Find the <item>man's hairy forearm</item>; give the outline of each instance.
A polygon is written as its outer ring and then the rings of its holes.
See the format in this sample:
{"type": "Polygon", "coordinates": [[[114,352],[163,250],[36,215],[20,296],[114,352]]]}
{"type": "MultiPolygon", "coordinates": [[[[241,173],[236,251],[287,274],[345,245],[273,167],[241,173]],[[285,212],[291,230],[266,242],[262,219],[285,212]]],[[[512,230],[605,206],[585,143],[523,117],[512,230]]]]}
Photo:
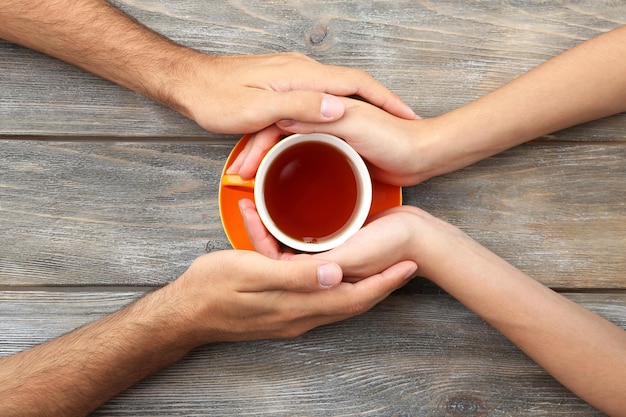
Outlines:
{"type": "Polygon", "coordinates": [[[142,25],[104,0],[8,0],[0,3],[0,38],[31,48],[60,59],[175,108],[177,104],[172,97],[178,68],[188,55],[196,52],[177,44],[142,25]]]}
{"type": "Polygon", "coordinates": [[[165,293],[170,291],[169,286],[148,295],[120,311],[49,342],[11,356],[0,359],[0,414],[4,417],[31,416],[81,416],[87,414],[104,402],[151,374],[183,357],[194,345],[181,333],[186,327],[175,304],[165,293]]]}
{"type": "Polygon", "coordinates": [[[175,110],[197,123],[206,130],[218,133],[249,133],[259,131],[281,120],[299,120],[313,122],[329,122],[342,117],[345,110],[343,103],[335,95],[343,96],[356,95],[397,116],[409,119],[415,119],[413,111],[394,94],[362,70],[322,64],[300,53],[280,53],[245,56],[209,55],[178,44],[149,29],[104,0],[0,0],[0,37],[61,59],[146,96],[175,110]]]}
{"type": "Polygon", "coordinates": [[[295,337],[315,327],[346,319],[369,310],[393,291],[405,284],[407,277],[415,273],[415,263],[403,262],[355,283],[342,282],[342,270],[338,265],[311,258],[302,258],[288,262],[273,260],[252,251],[221,251],[206,254],[195,260],[183,275],[163,288],[151,293],[117,313],[32,349],[0,360],[0,417],[60,416],[69,417],[86,415],[100,404],[152,373],[178,360],[196,346],[219,342],[295,337]]]}

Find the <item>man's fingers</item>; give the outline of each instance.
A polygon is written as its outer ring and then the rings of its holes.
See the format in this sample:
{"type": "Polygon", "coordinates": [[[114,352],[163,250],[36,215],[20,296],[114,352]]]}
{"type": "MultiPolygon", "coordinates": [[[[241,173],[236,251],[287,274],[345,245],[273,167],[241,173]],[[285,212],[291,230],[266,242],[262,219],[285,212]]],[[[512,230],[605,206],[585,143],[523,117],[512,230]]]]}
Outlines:
{"type": "Polygon", "coordinates": [[[359,281],[353,284],[357,292],[357,299],[361,299],[364,305],[371,305],[368,309],[388,296],[392,292],[404,286],[414,275],[418,268],[417,263],[407,260],[401,261],[391,266],[379,273],[359,281]]]}
{"type": "Polygon", "coordinates": [[[343,275],[341,268],[336,264],[310,259],[301,259],[290,261],[279,261],[280,265],[273,270],[267,272],[269,279],[265,286],[265,290],[279,290],[301,292],[310,292],[328,289],[335,287],[341,283],[343,275]]]}
{"type": "Polygon", "coordinates": [[[337,120],[341,118],[345,111],[344,103],[339,98],[332,95],[314,91],[298,90],[283,92],[271,92],[272,103],[275,122],[282,120],[295,120],[304,122],[323,123],[337,120]]]}
{"type": "Polygon", "coordinates": [[[325,290],[335,287],[341,283],[343,273],[340,266],[334,263],[322,260],[313,259],[312,257],[303,255],[294,257],[290,260],[274,260],[253,252],[248,252],[249,259],[242,257],[240,262],[246,262],[244,268],[252,268],[249,275],[254,276],[254,280],[248,280],[237,289],[241,292],[267,292],[272,291],[304,293],[325,290]]]}
{"type": "Polygon", "coordinates": [[[307,309],[311,313],[303,316],[307,323],[304,327],[309,329],[323,325],[343,320],[364,313],[386,298],[389,294],[405,285],[414,275],[418,267],[413,261],[402,261],[377,274],[354,283],[343,282],[338,286],[323,293],[312,293],[300,297],[300,304],[304,307],[307,303],[311,303],[307,309]]]}
{"type": "Polygon", "coordinates": [[[297,120],[281,120],[277,122],[277,126],[283,130],[292,133],[311,133],[320,132],[332,134],[341,137],[358,137],[364,133],[372,136],[371,129],[377,127],[379,122],[383,124],[388,123],[394,117],[370,104],[350,98],[337,98],[342,101],[343,105],[346,110],[344,116],[340,119],[331,123],[322,123],[313,121],[297,120]],[[369,122],[364,125],[364,121],[369,122]]]}
{"type": "Polygon", "coordinates": [[[402,118],[411,120],[417,117],[412,109],[397,96],[368,73],[359,69],[336,66],[330,66],[329,69],[328,79],[333,81],[326,81],[328,84],[325,92],[338,96],[358,96],[364,99],[370,103],[394,115],[402,118]]]}

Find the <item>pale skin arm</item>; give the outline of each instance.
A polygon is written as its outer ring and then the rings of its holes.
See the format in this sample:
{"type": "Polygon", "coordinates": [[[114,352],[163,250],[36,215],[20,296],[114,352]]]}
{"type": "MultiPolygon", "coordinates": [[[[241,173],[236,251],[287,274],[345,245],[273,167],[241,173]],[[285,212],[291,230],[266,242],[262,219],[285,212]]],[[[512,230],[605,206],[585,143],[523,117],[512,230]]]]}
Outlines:
{"type": "Polygon", "coordinates": [[[338,265],[308,258],[287,262],[272,260],[254,252],[240,251],[224,251],[209,254],[197,259],[180,278],[159,290],[150,293],[124,309],[49,342],[20,353],[0,359],[0,413],[3,417],[34,416],[84,416],[104,402],[147,376],[177,361],[193,348],[203,344],[230,341],[294,337],[314,327],[341,320],[364,312],[406,283],[417,268],[412,261],[401,262],[356,284],[341,282],[342,272],[338,265]]]}
{"type": "Polygon", "coordinates": [[[206,130],[228,133],[248,133],[260,130],[282,119],[294,119],[311,122],[327,122],[340,118],[344,112],[344,104],[335,95],[360,95],[375,105],[400,117],[415,118],[414,113],[400,99],[363,71],[321,64],[301,54],[295,53],[243,56],[218,56],[204,54],[177,44],[142,25],[104,0],[8,0],[0,2],[0,37],[56,57],[137,92],[174,109],[195,121],[206,130]]]}
{"type": "MultiPolygon", "coordinates": [[[[419,275],[431,280],[493,326],[565,386],[588,403],[611,416],[626,416],[626,331],[539,283],[476,242],[457,228],[417,208],[405,206],[388,211],[366,226],[343,245],[326,253],[315,255],[316,259],[335,262],[341,265],[344,274],[354,280],[402,261],[410,260],[417,263],[419,275]]],[[[251,201],[242,201],[244,217],[248,231],[259,252],[273,258],[290,259],[293,255],[281,252],[276,242],[262,226],[251,201]]]]}
{"type": "Polygon", "coordinates": [[[582,123],[626,111],[626,27],[622,27],[582,43],[477,100],[443,115],[429,119],[407,121],[391,116],[363,102],[345,99],[347,109],[343,119],[326,125],[285,120],[277,124],[281,127],[260,132],[255,142],[250,144],[251,150],[234,162],[230,173],[238,173],[243,177],[253,176],[263,154],[282,134],[293,133],[326,132],[344,138],[372,164],[373,173],[381,180],[398,185],[412,185],[432,177],[456,170],[542,135],[582,123]]]}

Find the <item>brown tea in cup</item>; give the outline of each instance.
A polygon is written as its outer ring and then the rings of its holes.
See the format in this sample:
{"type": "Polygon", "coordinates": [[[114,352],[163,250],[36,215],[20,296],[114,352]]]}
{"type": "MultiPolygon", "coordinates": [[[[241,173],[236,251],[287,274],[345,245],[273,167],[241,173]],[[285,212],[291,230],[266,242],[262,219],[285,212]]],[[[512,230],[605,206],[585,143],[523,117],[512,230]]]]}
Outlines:
{"type": "Polygon", "coordinates": [[[288,236],[296,240],[309,243],[315,243],[330,237],[342,229],[349,221],[355,210],[358,190],[357,180],[350,160],[336,148],[324,142],[308,141],[296,144],[286,149],[275,158],[267,171],[264,181],[264,201],[269,215],[278,229],[288,236]]]}

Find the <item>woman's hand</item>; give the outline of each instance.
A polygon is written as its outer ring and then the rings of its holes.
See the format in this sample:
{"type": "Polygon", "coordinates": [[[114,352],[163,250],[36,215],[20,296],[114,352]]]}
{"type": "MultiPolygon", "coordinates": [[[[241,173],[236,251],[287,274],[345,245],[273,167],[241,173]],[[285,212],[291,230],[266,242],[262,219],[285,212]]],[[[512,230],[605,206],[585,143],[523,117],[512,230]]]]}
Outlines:
{"type": "Polygon", "coordinates": [[[229,168],[228,173],[237,174],[246,179],[253,177],[263,156],[282,136],[294,133],[311,133],[316,132],[332,134],[345,140],[365,159],[374,178],[387,183],[398,185],[411,185],[422,181],[434,175],[438,156],[436,147],[430,145],[437,142],[437,130],[434,126],[434,120],[412,119],[399,118],[368,103],[353,99],[341,98],[346,111],[339,120],[327,123],[319,123],[290,120],[278,122],[276,126],[272,126],[255,134],[249,141],[244,149],[229,168]]]}
{"type": "Polygon", "coordinates": [[[436,224],[440,223],[453,230],[458,230],[451,226],[414,207],[406,206],[390,209],[374,218],[346,242],[340,246],[327,252],[312,254],[296,254],[291,250],[283,248],[265,228],[260,219],[251,200],[245,199],[239,202],[247,232],[256,251],[272,259],[293,260],[304,258],[313,259],[339,265],[343,273],[343,281],[355,282],[398,265],[406,263],[416,266],[416,260],[420,258],[416,255],[415,241],[420,236],[419,223],[431,221],[436,224]]]}

